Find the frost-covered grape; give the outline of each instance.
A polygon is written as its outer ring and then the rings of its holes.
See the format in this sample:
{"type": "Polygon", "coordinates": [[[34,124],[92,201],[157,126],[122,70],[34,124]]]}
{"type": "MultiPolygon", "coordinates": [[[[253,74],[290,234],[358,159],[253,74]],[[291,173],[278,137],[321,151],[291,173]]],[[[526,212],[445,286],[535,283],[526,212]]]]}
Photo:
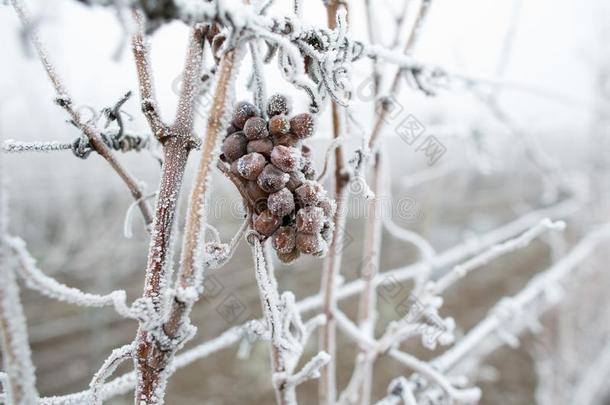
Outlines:
{"type": "Polygon", "coordinates": [[[334,230],[334,226],[332,222],[328,221],[326,221],[320,233],[320,234],[325,241],[330,244],[332,240],[334,230]]]}
{"type": "Polygon", "coordinates": [[[283,172],[272,164],[267,164],[261,173],[258,177],[257,182],[260,188],[269,193],[275,192],[285,187],[285,186],[289,180],[289,174],[283,172]]]}
{"type": "Polygon", "coordinates": [[[296,225],[299,232],[310,234],[318,234],[322,229],[324,225],[325,220],[324,213],[322,209],[318,207],[306,207],[301,209],[297,212],[296,219],[296,225]]]}
{"type": "Polygon", "coordinates": [[[287,264],[293,262],[300,257],[300,253],[296,247],[290,252],[285,254],[276,251],[277,256],[282,262],[287,264]]]}
{"type": "Polygon", "coordinates": [[[264,168],[267,163],[265,157],[261,154],[254,152],[255,153],[250,153],[240,158],[237,162],[237,169],[240,175],[244,178],[250,180],[256,180],[264,168]]]}
{"type": "Polygon", "coordinates": [[[297,147],[299,145],[300,141],[300,140],[296,138],[293,134],[289,133],[288,134],[282,135],[277,135],[273,136],[273,139],[274,145],[281,145],[293,147],[297,147]]]}
{"type": "Polygon", "coordinates": [[[302,185],[306,180],[305,175],[300,171],[294,171],[290,173],[289,174],[290,178],[286,186],[290,191],[294,193],[296,189],[302,185]]]}
{"type": "Polygon", "coordinates": [[[256,181],[250,181],[246,183],[245,189],[250,199],[254,205],[254,212],[261,212],[267,209],[267,201],[269,194],[263,190],[259,187],[256,181]]]}
{"type": "Polygon", "coordinates": [[[250,118],[258,115],[258,111],[254,105],[245,101],[237,103],[234,110],[231,123],[236,127],[240,129],[244,128],[246,121],[250,118]]]}
{"type": "Polygon", "coordinates": [[[238,169],[238,163],[239,159],[232,162],[230,168],[231,173],[235,174],[233,175],[241,176],[238,169]]]}
{"type": "Polygon", "coordinates": [[[303,113],[295,116],[290,120],[291,133],[292,133],[299,139],[304,139],[309,137],[313,135],[315,128],[315,122],[314,118],[311,114],[307,113],[303,113]]]}
{"type": "Polygon", "coordinates": [[[323,239],[320,234],[312,234],[297,232],[296,239],[296,246],[299,251],[304,254],[319,254],[325,251],[326,247],[326,243],[323,239]]]}
{"type": "Polygon", "coordinates": [[[290,100],[287,96],[280,94],[273,94],[269,99],[267,103],[267,112],[270,117],[281,114],[289,114],[291,109],[291,104],[290,100]]]}
{"type": "Polygon", "coordinates": [[[269,211],[274,215],[281,217],[285,216],[293,212],[295,208],[295,204],[293,195],[286,187],[274,193],[270,194],[267,202],[269,211]]]}
{"type": "Polygon", "coordinates": [[[336,209],[336,204],[334,200],[330,200],[328,197],[324,196],[319,199],[317,206],[321,208],[324,212],[325,217],[328,219],[333,219],[331,218],[335,215],[336,209]]]}
{"type": "Polygon", "coordinates": [[[240,130],[232,124],[229,124],[226,131],[227,133],[227,135],[229,135],[238,131],[240,130]]]}
{"type": "Polygon", "coordinates": [[[267,237],[271,236],[279,227],[281,224],[281,218],[278,217],[271,214],[270,210],[265,210],[255,217],[253,224],[254,230],[260,234],[267,237]]]}
{"type": "Polygon", "coordinates": [[[271,153],[270,159],[273,164],[281,170],[287,173],[300,169],[301,165],[301,153],[297,148],[280,145],[274,147],[271,153]]]}
{"type": "Polygon", "coordinates": [[[247,148],[247,140],[243,132],[239,131],[227,136],[223,143],[222,148],[222,152],[226,161],[233,162],[241,157],[246,154],[247,148]]]}
{"type": "Polygon", "coordinates": [[[247,147],[247,152],[249,153],[256,152],[261,154],[268,158],[269,158],[274,145],[270,138],[265,138],[261,139],[258,139],[248,142],[247,147]]]}
{"type": "Polygon", "coordinates": [[[301,147],[301,153],[304,159],[306,159],[311,160],[312,156],[312,152],[311,148],[307,145],[306,144],[302,144],[301,147]]]}
{"type": "Polygon", "coordinates": [[[276,136],[285,135],[290,132],[290,122],[288,118],[284,115],[277,115],[270,118],[269,123],[269,131],[272,136],[276,136]]]}
{"type": "Polygon", "coordinates": [[[268,137],[269,133],[267,129],[266,121],[262,118],[258,117],[250,117],[246,122],[243,130],[245,135],[248,140],[260,139],[268,137]]]}
{"type": "Polygon", "coordinates": [[[295,249],[296,243],[296,229],[291,226],[282,226],[273,234],[272,243],[275,250],[279,253],[283,254],[287,254],[291,252],[295,249]]]}
{"type": "Polygon", "coordinates": [[[295,194],[297,201],[301,204],[305,206],[314,205],[318,204],[319,201],[327,195],[323,188],[321,184],[315,181],[309,180],[305,180],[302,185],[295,190],[295,194]]]}

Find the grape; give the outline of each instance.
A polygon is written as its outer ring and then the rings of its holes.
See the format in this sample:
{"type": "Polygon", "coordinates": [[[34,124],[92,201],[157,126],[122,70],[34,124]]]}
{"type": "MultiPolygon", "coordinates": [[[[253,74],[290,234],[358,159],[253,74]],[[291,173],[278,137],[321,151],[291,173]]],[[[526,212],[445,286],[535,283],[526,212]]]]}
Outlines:
{"type": "Polygon", "coordinates": [[[287,264],[292,262],[296,260],[300,256],[300,252],[295,247],[291,252],[284,254],[285,253],[276,252],[277,256],[282,262],[287,264]]]}
{"type": "Polygon", "coordinates": [[[287,188],[283,188],[277,192],[270,194],[268,200],[268,207],[270,212],[274,215],[281,217],[285,216],[289,214],[294,211],[295,207],[294,199],[293,195],[287,188]]]}
{"type": "Polygon", "coordinates": [[[287,254],[291,252],[295,249],[296,241],[296,231],[294,227],[290,226],[282,226],[273,234],[272,243],[275,250],[279,253],[283,254],[287,254]]]}
{"type": "Polygon", "coordinates": [[[249,153],[256,152],[261,154],[268,158],[269,158],[272,150],[274,146],[272,140],[268,138],[264,138],[262,139],[258,139],[248,142],[247,147],[247,152],[249,153]]]}
{"type": "Polygon", "coordinates": [[[239,172],[238,167],[238,163],[239,159],[232,162],[230,168],[231,173],[235,174],[237,176],[241,177],[241,175],[239,172]]]}
{"type": "Polygon", "coordinates": [[[226,131],[227,135],[229,135],[235,132],[239,131],[239,129],[232,124],[229,124],[226,131]]]}
{"type": "Polygon", "coordinates": [[[289,174],[283,172],[272,164],[267,164],[263,170],[258,177],[257,181],[260,188],[265,191],[270,193],[278,191],[285,187],[289,179],[289,174]]]}
{"type": "Polygon", "coordinates": [[[298,251],[305,254],[319,254],[325,251],[326,247],[326,243],[319,234],[312,234],[297,232],[295,240],[298,251]]]}
{"type": "Polygon", "coordinates": [[[315,128],[315,122],[314,118],[311,114],[307,113],[303,113],[293,117],[290,121],[291,132],[299,139],[304,139],[309,137],[313,135],[315,128]]]}
{"type": "Polygon", "coordinates": [[[322,230],[324,223],[324,213],[322,209],[318,207],[306,207],[301,209],[297,213],[296,218],[296,222],[297,230],[302,233],[313,234],[317,234],[322,230]]]}
{"type": "Polygon", "coordinates": [[[272,163],[281,170],[287,173],[292,172],[300,168],[301,164],[301,153],[297,148],[280,145],[274,147],[271,153],[271,157],[270,158],[272,163]]]}
{"type": "Polygon", "coordinates": [[[255,231],[264,236],[269,237],[278,229],[281,224],[281,218],[275,216],[271,214],[270,210],[265,210],[255,217],[253,225],[255,231]]]}
{"type": "Polygon", "coordinates": [[[290,131],[290,122],[285,115],[277,115],[272,117],[269,121],[269,131],[272,136],[279,136],[288,134],[290,131]]]}
{"type": "Polygon", "coordinates": [[[306,179],[304,175],[301,171],[294,171],[288,174],[290,175],[289,180],[286,186],[292,193],[306,181],[306,179]]]}
{"type": "Polygon", "coordinates": [[[243,129],[246,121],[250,118],[258,115],[258,111],[254,105],[248,102],[242,101],[237,104],[234,110],[232,118],[232,124],[239,129],[243,129]]]}
{"type": "Polygon", "coordinates": [[[271,117],[281,114],[290,114],[291,104],[289,98],[281,94],[273,94],[269,99],[267,103],[267,114],[271,117]]]}
{"type": "Polygon", "coordinates": [[[266,160],[264,156],[258,153],[254,152],[246,155],[240,158],[237,162],[237,169],[240,175],[244,178],[248,180],[256,180],[264,168],[266,164],[266,160]]]}
{"type": "Polygon", "coordinates": [[[226,161],[233,162],[241,157],[246,154],[247,148],[247,140],[243,132],[239,131],[232,134],[227,137],[224,141],[222,147],[222,152],[226,161]]]}
{"type": "Polygon", "coordinates": [[[336,209],[336,204],[334,200],[330,200],[327,196],[324,196],[318,200],[317,206],[321,208],[324,212],[325,217],[330,220],[335,215],[336,209]]]}
{"type": "Polygon", "coordinates": [[[243,130],[245,135],[248,140],[252,140],[265,138],[269,135],[266,122],[263,118],[257,117],[250,117],[246,122],[243,130]]]}
{"type": "Polygon", "coordinates": [[[332,222],[328,221],[326,221],[320,233],[322,237],[326,242],[330,244],[332,240],[334,230],[334,226],[332,222]]]}
{"type": "Polygon", "coordinates": [[[279,145],[294,147],[298,146],[300,142],[300,140],[296,138],[293,134],[289,133],[288,134],[282,135],[277,135],[273,136],[273,141],[276,146],[279,145]]]}
{"type": "Polygon", "coordinates": [[[312,205],[316,205],[326,194],[322,187],[320,183],[310,180],[305,180],[302,185],[295,190],[295,195],[298,202],[305,206],[312,205]]]}

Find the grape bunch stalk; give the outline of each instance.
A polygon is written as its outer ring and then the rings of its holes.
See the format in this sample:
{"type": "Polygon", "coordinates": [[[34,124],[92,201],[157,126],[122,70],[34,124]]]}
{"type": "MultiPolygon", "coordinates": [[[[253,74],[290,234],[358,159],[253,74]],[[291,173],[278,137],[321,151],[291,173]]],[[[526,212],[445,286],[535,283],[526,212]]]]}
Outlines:
{"type": "Polygon", "coordinates": [[[253,213],[252,228],[264,239],[270,238],[279,259],[286,263],[294,261],[303,253],[322,257],[326,254],[334,228],[333,218],[336,207],[334,200],[330,199],[322,185],[317,181],[312,161],[312,149],[303,142],[315,133],[315,118],[309,113],[296,114],[290,118],[291,108],[290,100],[285,95],[277,94],[270,97],[266,104],[266,111],[259,111],[253,104],[243,101],[236,104],[222,147],[221,159],[230,164],[230,170],[244,191],[243,196],[249,211],[253,213]]]}

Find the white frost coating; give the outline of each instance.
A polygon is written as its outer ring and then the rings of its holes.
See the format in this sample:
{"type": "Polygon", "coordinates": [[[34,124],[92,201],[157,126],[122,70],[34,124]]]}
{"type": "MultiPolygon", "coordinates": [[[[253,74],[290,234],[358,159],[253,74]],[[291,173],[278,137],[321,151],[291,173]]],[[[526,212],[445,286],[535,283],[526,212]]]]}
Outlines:
{"type": "MultiPolygon", "coordinates": [[[[466,242],[439,254],[437,260],[439,269],[464,259],[530,228],[545,217],[564,216],[568,215],[580,206],[575,200],[566,200],[556,205],[532,212],[478,237],[478,243],[466,242]]],[[[213,353],[227,348],[241,341],[243,334],[243,327],[239,326],[227,330],[217,337],[202,343],[194,348],[176,356],[174,363],[176,369],[182,368],[213,353]]],[[[127,393],[133,389],[135,384],[135,373],[130,372],[105,384],[102,393],[103,398],[107,399],[127,393]]],[[[41,398],[38,403],[42,405],[85,404],[90,394],[87,390],[78,393],[62,396],[41,398]]],[[[408,266],[384,272],[379,275],[381,281],[382,277],[391,276],[400,281],[412,278],[423,268],[424,263],[420,262],[408,266]]],[[[301,313],[310,312],[320,307],[322,301],[320,296],[316,295],[302,300],[295,304],[297,309],[301,313]]],[[[363,287],[362,280],[356,280],[338,289],[337,293],[338,299],[344,299],[358,293],[363,287]]],[[[464,345],[463,341],[459,341],[456,346],[464,345]]],[[[591,251],[587,250],[583,258],[591,251]]],[[[439,362],[443,361],[438,357],[439,362]]]]}
{"type": "Polygon", "coordinates": [[[411,383],[405,378],[401,376],[396,378],[389,383],[387,391],[388,395],[374,405],[397,405],[401,404],[408,405],[417,405],[417,402],[413,393],[413,384],[411,383]]]}
{"type": "Polygon", "coordinates": [[[573,272],[577,270],[579,264],[588,257],[599,244],[610,239],[610,226],[608,225],[592,232],[584,238],[563,258],[547,270],[534,277],[522,291],[508,300],[501,301],[495,308],[490,311],[489,315],[473,328],[452,348],[435,359],[433,363],[439,370],[449,370],[456,366],[466,355],[478,349],[481,343],[501,327],[514,329],[519,333],[523,328],[523,323],[518,322],[514,325],[509,325],[509,321],[518,321],[516,315],[527,314],[531,316],[539,316],[548,306],[548,289],[555,290],[557,285],[573,272]],[[542,301],[541,308],[534,311],[533,308],[526,309],[538,300],[542,301]]]}
{"type": "Polygon", "coordinates": [[[439,385],[451,398],[459,403],[469,404],[478,402],[481,396],[481,392],[479,388],[475,387],[466,389],[457,389],[450,383],[446,377],[427,363],[420,360],[408,354],[395,349],[389,351],[389,355],[401,363],[411,368],[416,372],[439,385]]]}
{"type": "Polygon", "coordinates": [[[153,193],[136,200],[131,203],[126,212],[123,227],[123,233],[126,238],[130,240],[133,236],[132,228],[133,220],[133,213],[136,208],[141,201],[144,201],[157,196],[157,193],[153,193]]]}
{"type": "Polygon", "coordinates": [[[548,230],[556,230],[563,231],[565,228],[565,223],[561,221],[552,222],[549,218],[544,218],[536,225],[519,236],[496,245],[461,264],[457,265],[448,273],[435,282],[431,283],[430,287],[433,294],[439,294],[461,278],[466,276],[472,270],[489,263],[491,261],[503,255],[526,247],[536,238],[548,230]]]}
{"type": "Polygon", "coordinates": [[[7,236],[4,239],[9,247],[15,252],[18,257],[20,264],[18,272],[23,279],[28,287],[39,292],[45,296],[69,303],[81,306],[92,307],[114,306],[115,310],[121,315],[128,318],[137,319],[140,314],[128,307],[126,303],[126,293],[122,290],[117,290],[105,295],[101,295],[86,293],[76,288],[69,287],[46,275],[37,267],[35,259],[31,257],[26,248],[24,241],[19,238],[7,236]]]}
{"type": "Polygon", "coordinates": [[[72,144],[68,143],[61,143],[57,141],[46,142],[40,141],[26,142],[11,140],[5,140],[2,145],[2,151],[9,153],[34,152],[47,152],[68,150],[72,149],[72,144]]]}
{"type": "Polygon", "coordinates": [[[2,351],[3,367],[6,372],[3,379],[3,389],[8,393],[8,397],[17,405],[24,405],[36,403],[38,396],[36,385],[35,369],[33,365],[27,330],[27,325],[19,295],[19,287],[16,281],[8,253],[5,245],[0,241],[0,345],[2,351]]]}
{"type": "Polygon", "coordinates": [[[100,392],[104,383],[114,372],[121,363],[131,357],[133,352],[133,343],[125,345],[117,349],[114,349],[98,371],[93,377],[89,385],[90,387],[91,396],[90,400],[92,405],[101,405],[103,400],[100,394],[100,392]]]}
{"type": "Polygon", "coordinates": [[[279,297],[276,282],[264,251],[263,246],[255,233],[251,231],[247,236],[247,240],[252,244],[252,251],[255,264],[255,273],[262,305],[267,327],[271,334],[272,361],[274,369],[273,376],[273,381],[278,400],[290,405],[297,405],[296,394],[296,389],[298,385],[310,379],[319,377],[319,369],[330,361],[330,356],[322,351],[307,362],[300,371],[295,373],[295,369],[303,352],[303,348],[315,328],[325,322],[325,317],[315,317],[307,323],[303,323],[295,303],[295,296],[290,292],[285,292],[279,297]]]}
{"type": "MultiPolygon", "coordinates": [[[[397,349],[390,349],[387,353],[396,360],[410,368],[419,374],[425,377],[431,382],[438,384],[443,391],[453,399],[461,403],[476,403],[480,397],[480,391],[478,388],[456,389],[446,377],[427,363],[397,349]]],[[[365,334],[341,311],[337,310],[335,316],[338,325],[341,329],[351,340],[367,349],[367,354],[364,361],[370,356],[374,356],[384,348],[376,341],[365,334]]],[[[346,401],[353,397],[353,392],[360,384],[350,382],[347,389],[342,393],[341,398],[346,401]]],[[[354,380],[361,378],[357,373],[360,368],[358,366],[351,379],[354,380]]]]}

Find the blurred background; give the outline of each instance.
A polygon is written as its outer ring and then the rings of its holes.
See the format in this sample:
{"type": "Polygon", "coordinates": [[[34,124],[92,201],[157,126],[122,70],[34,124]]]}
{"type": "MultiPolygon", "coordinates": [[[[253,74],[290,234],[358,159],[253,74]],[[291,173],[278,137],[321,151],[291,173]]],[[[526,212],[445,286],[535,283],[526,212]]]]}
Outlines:
{"type": "MultiPolygon", "coordinates": [[[[447,291],[441,315],[455,317],[459,336],[476,324],[501,297],[517,293],[536,273],[543,271],[587,233],[608,220],[608,161],[610,102],[609,4],[601,0],[495,0],[435,1],[413,57],[441,66],[462,79],[428,97],[404,84],[396,103],[402,108],[383,133],[390,177],[386,213],[395,223],[423,235],[439,253],[471,240],[534,210],[574,200],[569,209],[557,210],[556,219],[565,219],[569,226],[563,235],[551,234],[476,271],[447,291]],[[434,136],[444,146],[444,153],[432,164],[424,152],[402,140],[397,127],[410,114],[425,127],[425,136],[434,136]]],[[[6,154],[2,157],[10,211],[10,233],[23,238],[43,271],[69,285],[100,294],[119,288],[127,290],[130,302],[141,294],[148,241],[139,216],[133,216],[133,238],[124,237],[124,220],[132,200],[123,184],[98,155],[81,160],[69,152],[6,154]]],[[[543,319],[544,331],[536,335],[525,334],[519,346],[494,351],[474,377],[483,390],[482,404],[568,403],[583,374],[610,343],[606,267],[609,243],[584,262],[584,276],[566,286],[566,298],[543,319]]],[[[115,103],[127,90],[138,91],[129,43],[113,9],[84,6],[72,0],[29,1],[42,38],[81,111],[98,111],[115,103]]],[[[111,309],[86,309],[56,302],[24,289],[22,294],[41,394],[46,396],[82,391],[112,349],[133,340],[137,324],[117,317],[111,309]]],[[[72,141],[79,131],[67,123],[65,113],[53,103],[54,93],[10,6],[0,6],[0,36],[3,40],[0,73],[0,139],[72,141]]],[[[248,359],[237,359],[237,347],[225,350],[178,371],[169,382],[167,403],[205,404],[273,403],[267,346],[261,343],[254,345],[248,359]]],[[[231,261],[214,275],[223,292],[200,300],[192,314],[199,333],[189,346],[209,339],[261,312],[249,249],[243,243],[231,261]],[[243,318],[226,320],[217,308],[231,293],[249,309],[243,318]]],[[[177,22],[162,26],[152,37],[152,60],[162,115],[169,119],[175,111],[177,86],[185,54],[188,28],[177,22]]],[[[358,278],[362,262],[362,236],[367,206],[359,193],[350,196],[342,274],[347,281],[358,278]]],[[[238,194],[222,175],[215,174],[211,222],[227,241],[242,223],[238,194]]],[[[275,264],[281,289],[294,291],[298,300],[319,291],[323,260],[307,257],[291,265],[275,264]]],[[[375,112],[365,93],[372,65],[364,60],[354,66],[354,114],[366,132],[371,130],[375,112]]],[[[160,168],[152,153],[145,151],[119,156],[135,177],[143,182],[148,193],[155,192],[160,168]]],[[[417,262],[417,249],[383,232],[381,272],[417,262]]],[[[386,358],[376,364],[374,398],[382,397],[390,380],[409,371],[386,358]]],[[[266,67],[269,94],[280,92],[292,95],[296,111],[306,111],[307,98],[280,80],[275,65],[266,67]]],[[[310,142],[319,169],[331,136],[329,107],[321,113],[317,134],[310,142]]],[[[344,387],[351,374],[356,347],[346,340],[339,340],[338,386],[344,387]]],[[[359,39],[367,39],[362,1],[350,3],[350,34],[359,39]]],[[[324,26],[326,14],[322,1],[307,1],[305,7],[305,22],[324,26]]],[[[135,95],[123,108],[133,116],[127,126],[143,132],[147,129],[135,95]]],[[[377,20],[394,19],[401,8],[397,1],[381,0],[376,3],[377,20]]],[[[251,63],[244,59],[237,86],[237,99],[252,99],[246,85],[251,63]]],[[[316,404],[316,382],[308,382],[299,391],[303,404],[316,404]]],[[[395,318],[392,306],[380,300],[379,313],[381,325],[395,318]]],[[[429,352],[415,341],[405,349],[426,359],[441,352],[429,352]]],[[[205,99],[198,110],[197,134],[204,134],[206,107],[205,99]]],[[[357,299],[347,299],[340,306],[352,317],[357,309],[357,299]]],[[[185,184],[190,185],[199,154],[192,154],[185,184]]],[[[291,3],[279,0],[270,13],[282,15],[291,3]]],[[[387,43],[394,36],[390,24],[382,32],[387,43]]],[[[115,404],[132,403],[131,395],[109,401],[115,404]]],[[[604,403],[607,392],[600,392],[590,403],[604,403]]],[[[359,147],[359,134],[347,148],[359,147]]],[[[308,352],[316,353],[313,338],[308,352]]],[[[353,123],[354,134],[362,130],[353,123]]]]}

